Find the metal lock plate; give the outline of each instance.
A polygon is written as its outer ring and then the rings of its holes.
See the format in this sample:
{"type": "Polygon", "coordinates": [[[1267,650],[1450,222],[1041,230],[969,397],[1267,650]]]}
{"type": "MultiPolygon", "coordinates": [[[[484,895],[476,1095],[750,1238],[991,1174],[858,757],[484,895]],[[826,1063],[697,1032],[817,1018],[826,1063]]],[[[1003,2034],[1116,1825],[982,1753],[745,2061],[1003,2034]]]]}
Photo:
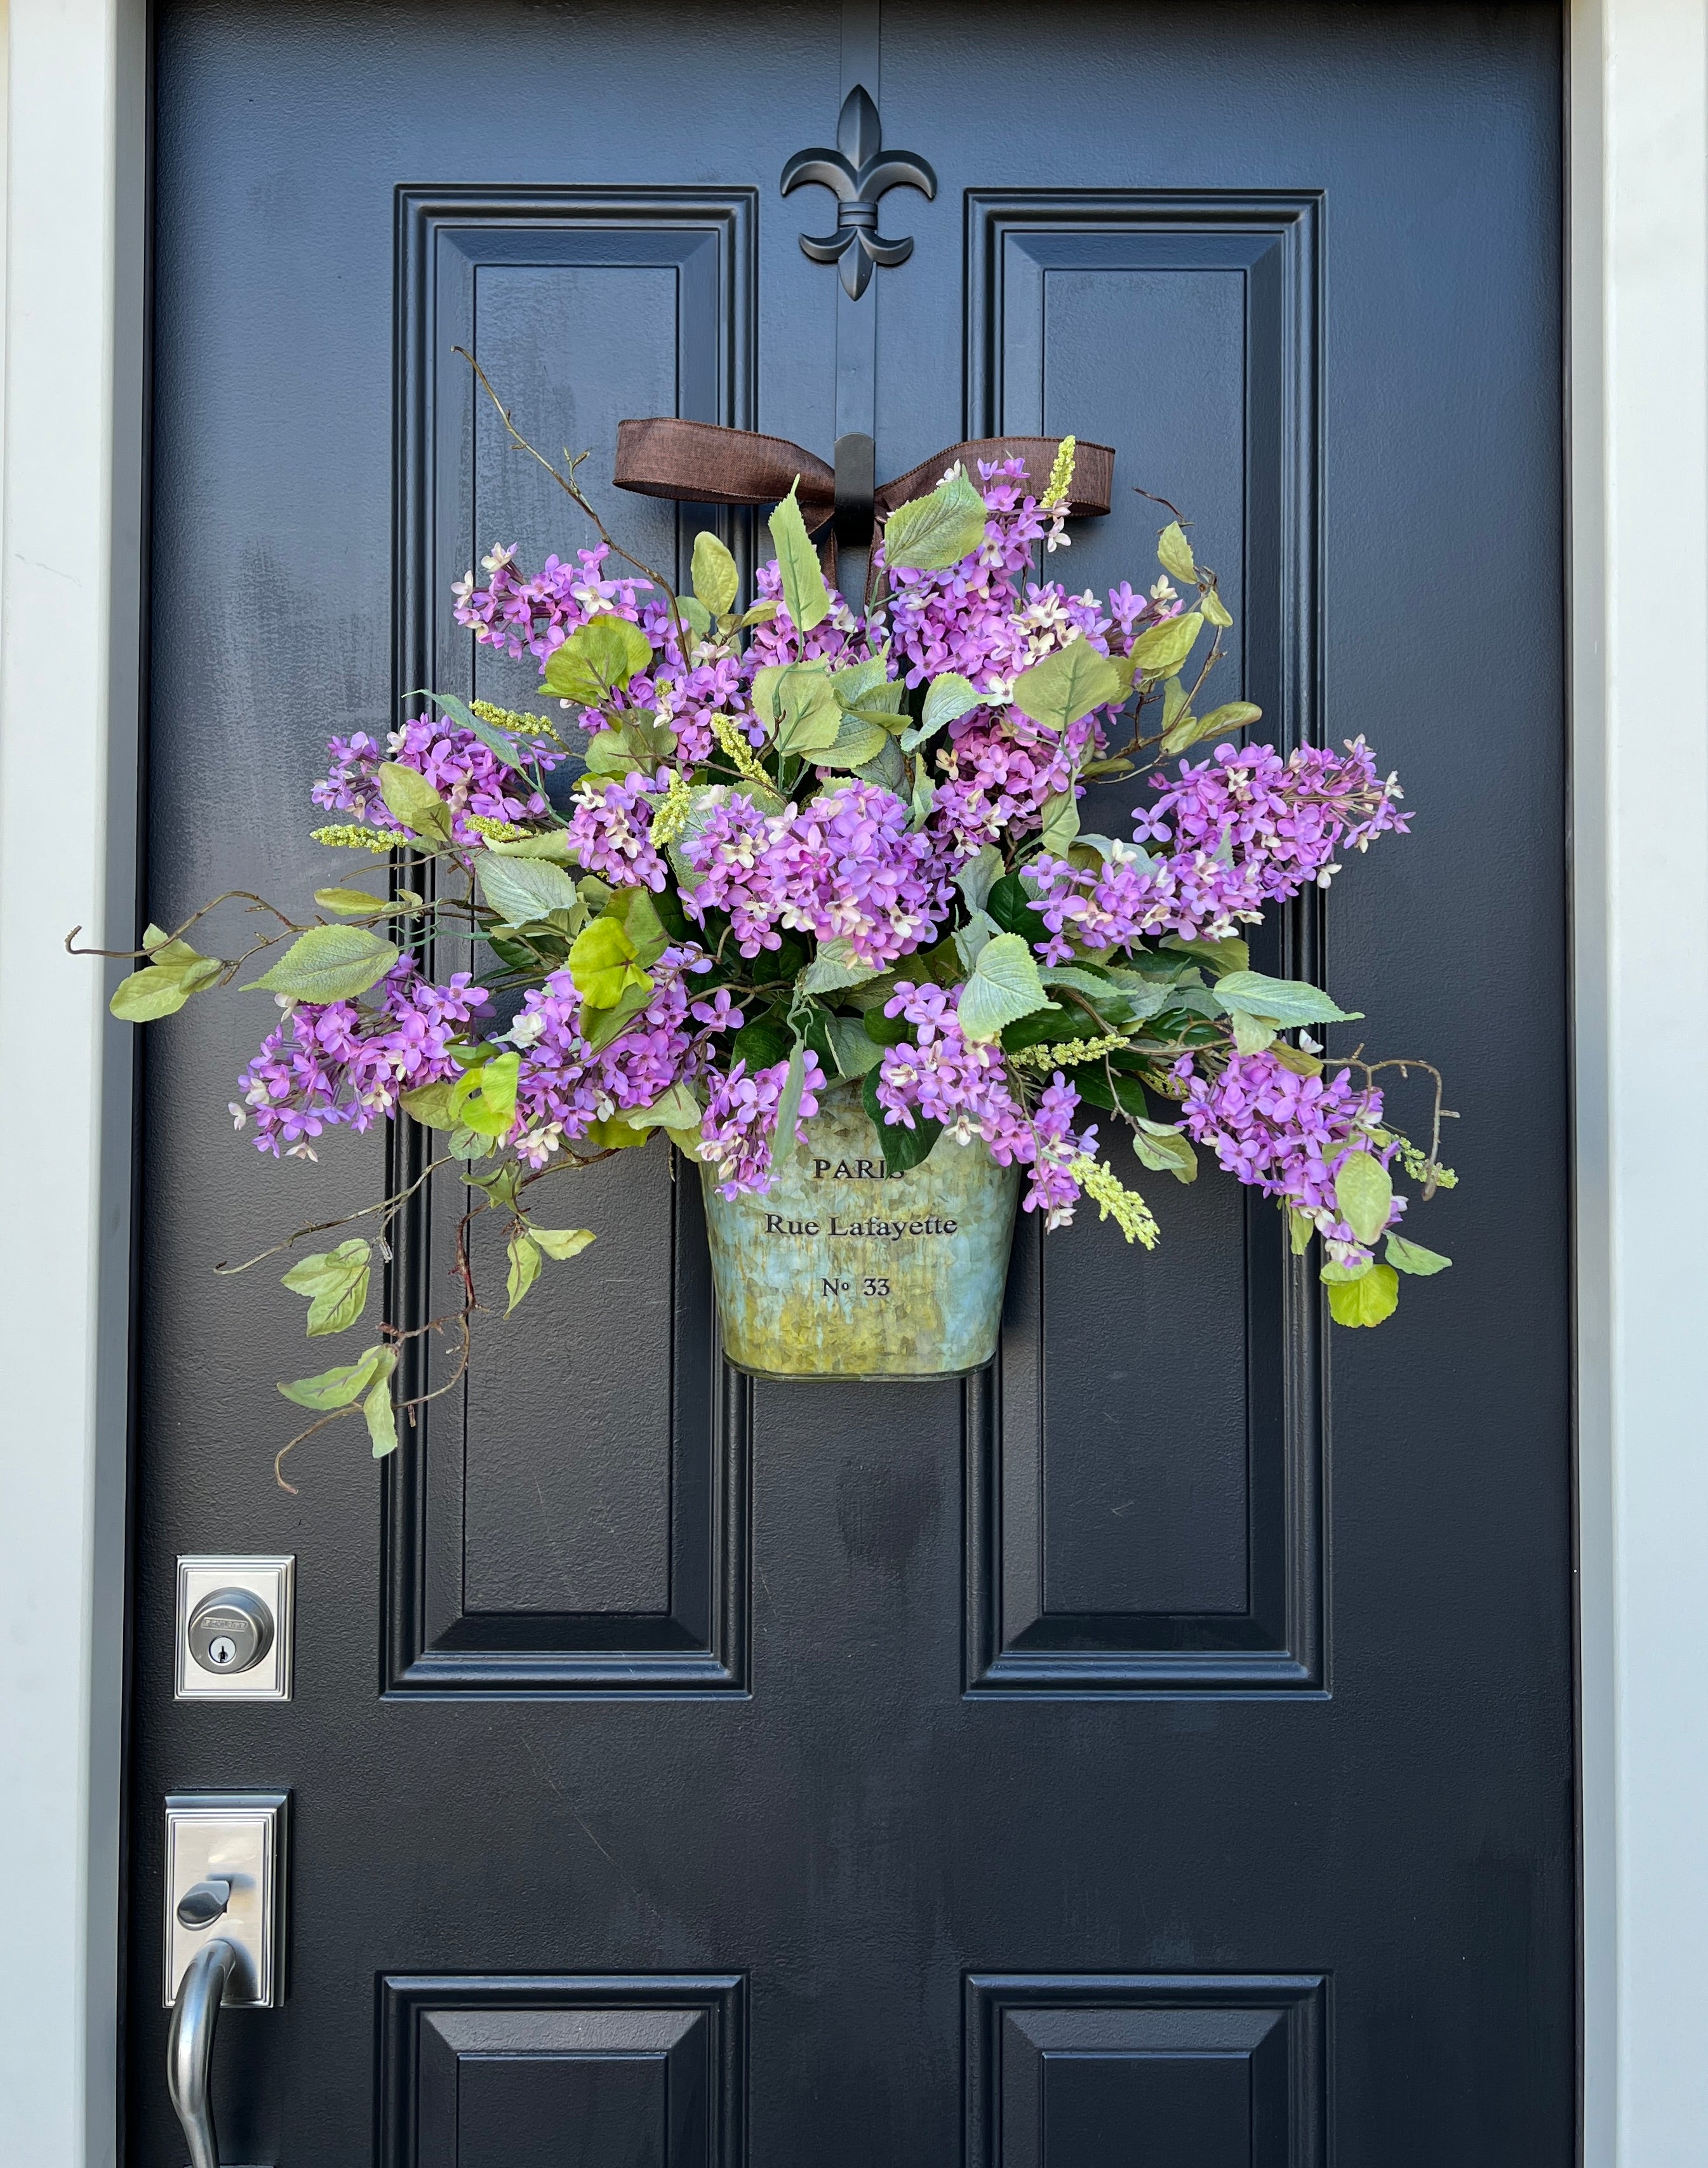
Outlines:
{"type": "Polygon", "coordinates": [[[164,2002],[172,2006],[184,1970],[196,1951],[214,1937],[230,1942],[240,1955],[223,2001],[227,2007],[275,2008],[284,2001],[284,1944],[287,1793],[253,1793],[170,1795],[165,1804],[164,2002]],[[200,1925],[186,1925],[178,1916],[179,1904],[203,1884],[226,1885],[224,1908],[200,1925]]]}
{"type": "Polygon", "coordinates": [[[295,1560],[291,1556],[207,1555],[181,1556],[178,1561],[174,1686],[178,1699],[287,1700],[290,1698],[295,1560]]]}

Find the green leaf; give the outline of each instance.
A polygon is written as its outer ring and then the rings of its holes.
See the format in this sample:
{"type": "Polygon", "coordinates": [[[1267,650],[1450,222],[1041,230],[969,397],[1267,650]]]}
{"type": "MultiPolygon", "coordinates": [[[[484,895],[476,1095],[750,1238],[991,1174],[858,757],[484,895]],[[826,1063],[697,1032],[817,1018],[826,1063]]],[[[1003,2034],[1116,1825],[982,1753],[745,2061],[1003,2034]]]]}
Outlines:
{"type": "Polygon", "coordinates": [[[976,969],[977,958],[991,940],[999,937],[1001,930],[987,912],[982,908],[972,911],[965,926],[956,930],[952,937],[957,968],[955,974],[955,980],[976,969]]]}
{"type": "Polygon", "coordinates": [[[737,566],[731,552],[715,534],[703,529],[695,536],[690,571],[694,595],[715,619],[732,610],[738,591],[737,566]]]}
{"type": "Polygon", "coordinates": [[[1248,970],[1249,964],[1249,944],[1241,937],[1228,937],[1216,940],[1196,939],[1172,935],[1164,937],[1164,947],[1194,959],[1208,968],[1217,980],[1231,972],[1248,970]]]}
{"type": "Polygon", "coordinates": [[[1157,550],[1158,561],[1171,577],[1182,582],[1195,582],[1197,575],[1196,565],[1191,548],[1178,521],[1171,521],[1160,534],[1157,550]]]}
{"type": "Polygon", "coordinates": [[[508,925],[520,926],[543,919],[553,910],[575,911],[580,901],[575,883],[561,868],[541,858],[488,861],[484,852],[477,861],[481,888],[487,901],[508,925]]]}
{"type": "Polygon", "coordinates": [[[261,989],[320,1004],[351,1000],[372,987],[390,971],[399,953],[394,944],[366,929],[351,925],[313,927],[301,936],[271,968],[246,990],[261,989]]]}
{"type": "Polygon", "coordinates": [[[1003,933],[985,944],[963,991],[958,1012],[964,1034],[969,1041],[982,1042],[996,1039],[1006,1025],[1038,1010],[1050,1007],[1035,959],[1026,941],[1019,935],[1003,933]]]}
{"type": "Polygon", "coordinates": [[[641,970],[633,983],[627,986],[615,1004],[608,1007],[592,1006],[584,1002],[577,1025],[591,1052],[601,1052],[625,1030],[652,998],[652,983],[650,975],[641,970]]]}
{"type": "Polygon", "coordinates": [[[887,732],[881,725],[847,713],[842,715],[834,741],[812,752],[808,757],[815,766],[845,770],[860,768],[878,758],[886,749],[895,752],[897,762],[901,757],[887,732]]]}
{"type": "Polygon", "coordinates": [[[1230,1012],[1246,1012],[1283,1029],[1312,1023],[1355,1020],[1362,1013],[1343,1011],[1325,992],[1306,981],[1274,979],[1248,969],[1224,973],[1216,981],[1215,993],[1230,1012]]]}
{"type": "Polygon", "coordinates": [[[1232,626],[1233,619],[1216,588],[1212,586],[1201,596],[1201,606],[1203,613],[1211,624],[1220,629],[1226,629],[1232,626]]]}
{"type": "Polygon", "coordinates": [[[1120,674],[1113,662],[1081,636],[1022,673],[1014,682],[1012,702],[1031,718],[1060,732],[1099,706],[1118,704],[1123,695],[1120,674]]]}
{"type": "Polygon", "coordinates": [[[357,1403],[375,1386],[386,1384],[396,1368],[397,1358],[396,1349],[378,1345],[365,1351],[351,1363],[333,1368],[314,1377],[278,1384],[278,1389],[285,1398],[312,1411],[330,1411],[357,1403]]]}
{"type": "Polygon", "coordinates": [[[1334,1321],[1346,1327],[1375,1326],[1394,1313],[1398,1302],[1398,1278],[1395,1271],[1386,1264],[1376,1264],[1355,1280],[1328,1287],[1329,1309],[1334,1321]]]}
{"type": "Polygon", "coordinates": [[[451,840],[452,818],[449,805],[432,784],[416,769],[393,761],[381,762],[376,773],[382,798],[391,816],[417,837],[430,842],[443,844],[451,840]]]}
{"type": "Polygon", "coordinates": [[[959,469],[944,478],[929,494],[898,507],[885,521],[883,538],[885,561],[891,569],[946,570],[971,553],[982,541],[988,516],[982,495],[959,469]]]}
{"type": "Polygon", "coordinates": [[[678,1081],[645,1108],[623,1109],[620,1119],[636,1129],[690,1128],[698,1130],[704,1110],[688,1085],[678,1081]]]}
{"type": "Polygon", "coordinates": [[[934,676],[927,688],[919,724],[903,731],[901,742],[903,752],[913,752],[946,725],[980,705],[982,697],[963,675],[951,672],[934,676]]]}
{"type": "Polygon", "coordinates": [[[883,1049],[872,1040],[861,1020],[833,1017],[827,1020],[826,1031],[838,1070],[843,1077],[858,1078],[877,1068],[882,1060],[883,1049]]]}
{"type": "Polygon", "coordinates": [[[676,602],[677,613],[694,641],[708,640],[712,632],[713,615],[699,599],[691,596],[678,596],[676,602]]]}
{"type": "Polygon", "coordinates": [[[508,1294],[507,1315],[512,1313],[535,1283],[542,1268],[545,1256],[540,1247],[520,1228],[513,1228],[508,1239],[508,1294]]]}
{"type": "Polygon", "coordinates": [[[774,1168],[782,1166],[790,1158],[797,1145],[796,1127],[804,1087],[805,1040],[795,1040],[778,1103],[770,1162],[774,1168]]]}
{"type": "Polygon", "coordinates": [[[856,959],[851,943],[844,937],[832,937],[820,943],[817,954],[800,977],[798,983],[803,991],[812,994],[835,991],[862,984],[879,975],[880,967],[863,964],[856,959]]]}
{"type": "Polygon", "coordinates": [[[1183,1183],[1190,1183],[1197,1179],[1199,1166],[1198,1156],[1189,1140],[1176,1128],[1141,1119],[1135,1123],[1133,1140],[1135,1150],[1141,1164],[1152,1171],[1168,1172],[1183,1183]]]}
{"type": "Polygon", "coordinates": [[[828,680],[841,707],[857,713],[867,706],[891,715],[897,712],[906,689],[900,681],[889,677],[886,658],[880,654],[832,673],[828,680]]]}
{"type": "Polygon", "coordinates": [[[1028,943],[1046,937],[1042,917],[1034,906],[1031,894],[1016,872],[999,875],[991,885],[984,905],[999,927],[1007,932],[1024,935],[1028,943]]]}
{"type": "Polygon", "coordinates": [[[1263,711],[1260,706],[1250,702],[1237,701],[1216,708],[1201,719],[1199,735],[1206,736],[1222,731],[1242,731],[1262,719],[1263,711]]]}
{"type": "Polygon", "coordinates": [[[577,629],[547,660],[543,679],[547,690],[582,707],[597,707],[645,668],[652,658],[652,648],[638,626],[613,614],[601,614],[577,629]]]}
{"type": "Polygon", "coordinates": [[[941,1122],[915,1113],[913,1128],[886,1120],[884,1109],[875,1097],[879,1072],[875,1068],[865,1075],[861,1094],[863,1105],[877,1133],[883,1152],[886,1176],[906,1172],[922,1163],[928,1156],[942,1132],[941,1122]]]}
{"type": "Polygon", "coordinates": [[[1136,673],[1152,682],[1175,675],[1183,667],[1202,628],[1203,612],[1195,610],[1162,622],[1139,636],[1131,651],[1136,673]]]}
{"type": "Polygon", "coordinates": [[[1046,800],[1041,810],[1042,823],[1040,838],[1041,851],[1053,857],[1062,858],[1081,829],[1077,796],[1071,787],[1067,791],[1052,795],[1046,800]]]}
{"type": "Polygon", "coordinates": [[[1398,1271],[1416,1276],[1429,1277],[1450,1267],[1450,1258],[1390,1232],[1387,1237],[1384,1252],[1386,1261],[1398,1271]]]}
{"type": "Polygon", "coordinates": [[[1304,1254],[1315,1231],[1315,1224],[1311,1215],[1295,1208],[1285,1208],[1291,1254],[1296,1257],[1304,1254]]]}
{"type": "Polygon", "coordinates": [[[306,1336],[319,1336],[339,1332],[357,1321],[366,1305],[370,1281],[370,1245],[364,1239],[354,1238],[339,1244],[333,1251],[305,1257],[282,1277],[284,1286],[310,1299],[306,1320],[306,1336]]]}
{"type": "Polygon", "coordinates": [[[513,770],[519,770],[523,764],[514,740],[508,734],[497,729],[473,712],[459,697],[418,688],[415,695],[431,700],[450,715],[455,722],[479,738],[503,765],[513,770]]]}
{"type": "Polygon", "coordinates": [[[993,885],[1003,874],[1003,854],[994,844],[983,844],[976,857],[962,865],[953,879],[971,911],[983,909],[993,885]]]}
{"type": "Polygon", "coordinates": [[[774,727],[779,752],[799,755],[813,754],[834,744],[845,720],[823,665],[817,661],[805,664],[764,667],[755,675],[753,694],[755,715],[774,727]]]}
{"type": "Polygon", "coordinates": [[[1372,1244],[1387,1226],[1393,1193],[1391,1179],[1377,1158],[1365,1151],[1354,1151],[1343,1161],[1335,1177],[1335,1198],[1341,1216],[1360,1242],[1372,1244]]]}
{"type": "Polygon", "coordinates": [[[829,599],[818,557],[808,535],[798,504],[799,477],[786,497],[779,502],[769,522],[782,582],[784,603],[797,630],[804,634],[817,626],[829,613],[829,599]]]}

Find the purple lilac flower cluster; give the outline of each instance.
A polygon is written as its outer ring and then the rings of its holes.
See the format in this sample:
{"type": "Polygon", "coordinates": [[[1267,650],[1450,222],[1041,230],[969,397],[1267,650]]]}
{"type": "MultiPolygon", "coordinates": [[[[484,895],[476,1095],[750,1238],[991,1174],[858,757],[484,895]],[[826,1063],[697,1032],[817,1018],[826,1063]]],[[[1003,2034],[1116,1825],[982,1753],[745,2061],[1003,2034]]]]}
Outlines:
{"type": "Polygon", "coordinates": [[[668,886],[668,873],[664,859],[652,840],[651,821],[658,800],[673,780],[673,771],[667,768],[653,782],[634,772],[622,782],[586,778],[576,789],[574,807],[565,835],[571,857],[587,871],[599,874],[615,886],[645,886],[659,894],[668,886]]]}
{"type": "Polygon", "coordinates": [[[1410,817],[1394,803],[1402,795],[1393,778],[1378,778],[1368,747],[1360,736],[1341,754],[1317,747],[1300,748],[1285,759],[1271,747],[1218,747],[1211,758],[1195,765],[1182,762],[1178,778],[1156,778],[1158,799],[1136,816],[1136,842],[1161,841],[1167,848],[1153,855],[1118,848],[1099,866],[1083,869],[1045,856],[1028,869],[1028,879],[1051,938],[1037,945],[1048,961],[1061,962],[1075,952],[1125,944],[1146,934],[1169,933],[1193,938],[1221,939],[1259,918],[1264,903],[1291,899],[1313,881],[1324,886],[1340,868],[1332,862],[1338,850],[1365,848],[1371,837],[1386,832],[1406,832],[1410,817]]]}
{"type": "Polygon", "coordinates": [[[750,799],[733,792],[712,806],[696,832],[681,848],[698,883],[683,899],[685,909],[701,924],[708,907],[726,910],[744,957],[780,946],[780,928],[811,933],[822,940],[844,938],[860,964],[884,969],[931,937],[948,906],[951,886],[927,835],[911,831],[909,809],[894,794],[875,784],[849,780],[777,816],[766,816],[750,799]]]}
{"type": "Polygon", "coordinates": [[[543,663],[575,629],[602,612],[611,612],[639,623],[641,595],[650,591],[650,582],[631,577],[605,578],[604,571],[609,550],[602,544],[595,549],[578,551],[572,564],[550,555],[537,575],[526,580],[517,573],[514,546],[497,546],[482,561],[487,584],[477,587],[472,571],[452,584],[455,620],[475,632],[477,640],[519,658],[525,651],[543,663]]]}
{"type": "Polygon", "coordinates": [[[366,1010],[347,1000],[327,1004],[295,1002],[263,1042],[238,1082],[242,1098],[231,1106],[239,1128],[253,1114],[258,1149],[279,1157],[283,1146],[311,1157],[305,1142],[333,1125],[366,1130],[376,1119],[393,1114],[401,1092],[460,1074],[447,1049],[487,1006],[487,996],[466,971],[456,973],[443,986],[422,979],[411,956],[401,956],[380,986],[380,1007],[366,1010]]]}
{"type": "MultiPolygon", "coordinates": [[[[747,1074],[745,1061],[738,1059],[726,1075],[716,1079],[700,1127],[701,1157],[717,1172],[721,1194],[732,1198],[744,1193],[762,1193],[769,1188],[779,1106],[789,1066],[787,1060],[747,1074]]],[[[817,1056],[809,1049],[803,1057],[803,1087],[796,1128],[796,1142],[806,1141],[800,1123],[818,1112],[819,1096],[827,1087],[827,1080],[817,1056]]]]}
{"type": "MultiPolygon", "coordinates": [[[[313,802],[329,810],[346,811],[374,827],[403,833],[403,828],[386,805],[379,784],[379,767],[387,761],[414,769],[432,784],[451,810],[453,840],[463,847],[478,846],[480,836],[469,824],[469,815],[512,823],[540,818],[549,810],[545,799],[499,760],[476,734],[429,715],[409,720],[381,746],[365,732],[330,741],[331,768],[311,790],[313,802]]],[[[542,771],[554,768],[563,756],[543,747],[537,757],[542,771]]]]}
{"type": "Polygon", "coordinates": [[[701,1082],[714,1065],[716,1039],[740,1027],[743,1014],[722,988],[706,999],[694,1000],[689,980],[710,970],[710,959],[692,944],[668,948],[652,969],[653,988],[646,1006],[620,1035],[596,1053],[589,1049],[580,1028],[582,998],[568,970],[554,971],[541,987],[529,991],[508,1037],[522,1052],[518,1086],[516,1124],[508,1142],[531,1166],[543,1166],[562,1144],[583,1140],[596,1123],[650,1104],[673,1084],[701,1082]]]}
{"type": "Polygon", "coordinates": [[[1073,1171],[1075,1161],[1096,1151],[1096,1127],[1076,1134],[1072,1124],[1080,1103],[1077,1093],[1057,1071],[1030,1116],[1011,1094],[1002,1052],[996,1044],[966,1040],[957,1014],[960,990],[899,980],[884,1012],[913,1025],[916,1038],[885,1051],[875,1092],[888,1124],[915,1128],[914,1116],[939,1121],[956,1143],[965,1145],[979,1136],[999,1165],[1023,1164],[1030,1170],[1024,1209],[1044,1209],[1050,1228],[1070,1220],[1080,1191],[1073,1171]]]}
{"type": "MultiPolygon", "coordinates": [[[[1370,1132],[1381,1125],[1384,1100],[1378,1087],[1354,1087],[1346,1069],[1331,1077],[1299,1075],[1267,1052],[1231,1056],[1218,1076],[1198,1075],[1191,1055],[1181,1057],[1173,1070],[1184,1091],[1182,1125],[1195,1141],[1212,1146],[1223,1169],[1310,1218],[1333,1258],[1343,1264],[1360,1262],[1372,1254],[1341,1219],[1335,1199],[1334,1177],[1350,1150],[1370,1148],[1370,1132]]],[[[1388,1225],[1401,1219],[1407,1200],[1394,1198],[1388,1225]]],[[[1386,1166],[1397,1146],[1391,1143],[1376,1154],[1386,1166]]]]}

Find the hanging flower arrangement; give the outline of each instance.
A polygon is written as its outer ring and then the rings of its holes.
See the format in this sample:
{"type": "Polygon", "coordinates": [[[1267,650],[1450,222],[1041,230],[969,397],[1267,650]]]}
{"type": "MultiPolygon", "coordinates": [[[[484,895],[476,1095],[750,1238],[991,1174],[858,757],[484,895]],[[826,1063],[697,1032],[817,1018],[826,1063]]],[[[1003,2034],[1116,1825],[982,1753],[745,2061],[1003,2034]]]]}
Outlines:
{"type": "MultiPolygon", "coordinates": [[[[1408,819],[1361,736],[1336,749],[1242,743],[1259,709],[1205,699],[1232,616],[1175,518],[1160,531],[1158,577],[1077,595],[1048,571],[1064,532],[1076,447],[1065,438],[1042,487],[1016,460],[954,469],[882,523],[861,608],[828,585],[792,492],[769,522],[774,551],[744,605],[729,550],[702,532],[685,595],[615,545],[570,470],[552,471],[601,539],[530,572],[500,546],[455,587],[455,614],[476,643],[539,663],[539,712],[515,713],[440,692],[392,732],[333,740],[317,841],[402,866],[392,885],[322,887],[308,922],[247,896],[265,929],[233,959],[203,954],[184,936],[151,927],[113,1012],[142,1022],[242,976],[281,1012],[239,1082],[232,1115],[266,1154],[313,1158],[332,1133],[407,1117],[434,1133],[434,1165],[460,1164],[474,1208],[506,1217],[508,1308],[596,1232],[541,1222],[545,1178],[661,1137],[702,1170],[718,1246],[725,1208],[761,1212],[761,1227],[820,1226],[764,1208],[805,1167],[915,1186],[902,1216],[829,1217],[831,1234],[960,1225],[931,1204],[930,1167],[976,1166],[1056,1230],[1087,1200],[1147,1250],[1159,1239],[1141,1177],[1197,1178],[1200,1152],[1279,1204],[1297,1254],[1317,1240],[1330,1315],[1344,1326],[1379,1324],[1396,1309],[1401,1273],[1433,1274],[1449,1262],[1402,1232],[1401,1176],[1426,1197],[1454,1180],[1439,1161],[1439,1081],[1428,1064],[1326,1058],[1314,1032],[1354,1018],[1315,986],[1252,970],[1243,933],[1408,819]],[[1379,1074],[1417,1068],[1435,1081],[1427,1145],[1395,1126],[1379,1074]],[[1136,786],[1119,834],[1081,826],[1086,785],[1119,778],[1136,786]],[[472,943],[471,968],[428,975],[452,943],[472,943]],[[841,1122],[833,1158],[814,1149],[814,1124],[841,1122]],[[290,943],[258,976],[244,971],[258,951],[290,943]]],[[[352,1210],[372,1226],[286,1272],[315,1337],[356,1325],[402,1192],[352,1210]]],[[[350,1363],[280,1388],[322,1421],[360,1407],[379,1453],[396,1444],[397,1326],[350,1363]]],[[[465,1215],[458,1240],[458,1309],[415,1330],[450,1334],[460,1370],[476,1302],[465,1215]]],[[[992,1216],[1005,1266],[1008,1216],[992,1216]]]]}

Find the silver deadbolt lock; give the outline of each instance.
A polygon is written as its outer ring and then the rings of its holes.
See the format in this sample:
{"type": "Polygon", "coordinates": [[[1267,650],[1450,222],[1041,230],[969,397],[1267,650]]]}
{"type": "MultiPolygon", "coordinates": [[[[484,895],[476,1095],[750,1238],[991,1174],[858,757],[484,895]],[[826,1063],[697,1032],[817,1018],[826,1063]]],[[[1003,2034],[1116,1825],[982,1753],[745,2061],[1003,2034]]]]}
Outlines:
{"type": "Polygon", "coordinates": [[[181,1556],[178,1560],[174,1691],[178,1699],[290,1700],[295,1562],[290,1556],[197,1555],[181,1556]]]}
{"type": "Polygon", "coordinates": [[[276,1627],[271,1608],[254,1591],[242,1587],[226,1587],[205,1597],[191,1613],[188,1627],[189,1650],[194,1661],[206,1671],[221,1674],[246,1672],[263,1661],[271,1650],[276,1627]]]}

